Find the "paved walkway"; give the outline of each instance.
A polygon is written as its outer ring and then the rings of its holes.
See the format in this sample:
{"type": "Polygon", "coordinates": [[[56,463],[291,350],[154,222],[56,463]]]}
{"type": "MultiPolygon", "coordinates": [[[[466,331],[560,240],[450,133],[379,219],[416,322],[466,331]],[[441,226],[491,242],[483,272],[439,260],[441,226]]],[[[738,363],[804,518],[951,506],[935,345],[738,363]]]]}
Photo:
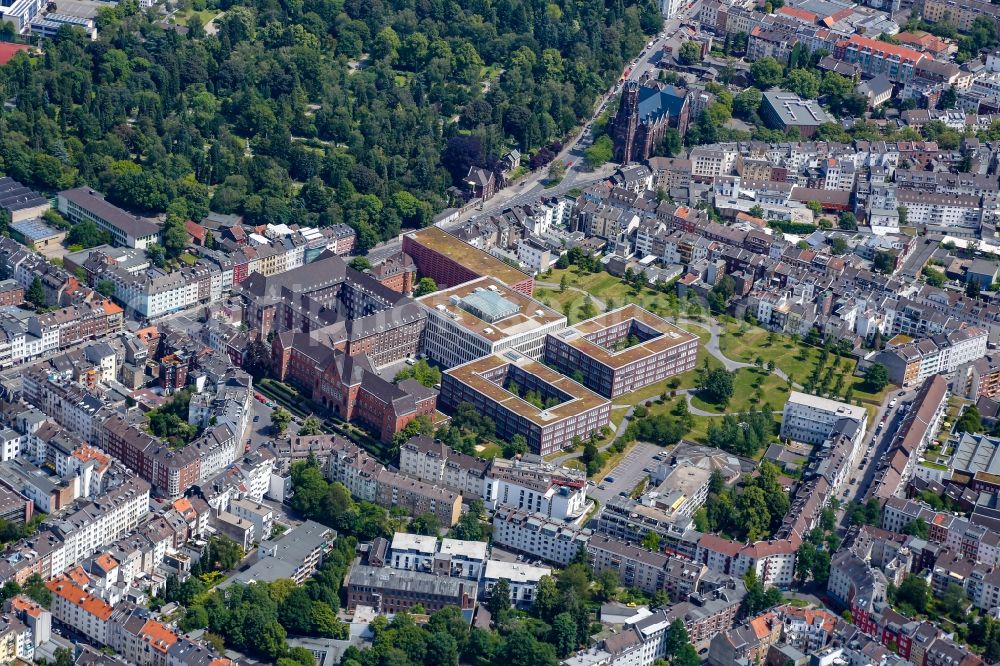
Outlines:
{"type": "MultiPolygon", "coordinates": [[[[753,364],[730,359],[722,351],[719,344],[719,339],[723,329],[714,318],[710,318],[708,322],[683,318],[678,318],[675,323],[697,326],[709,332],[710,336],[704,346],[706,351],[722,363],[725,368],[730,372],[745,368],[755,368],[753,364]]],[[[684,395],[687,402],[689,411],[692,415],[706,417],[719,417],[724,414],[706,411],[693,405],[690,399],[697,393],[696,389],[681,389],[676,392],[680,395],[684,395]]],[[[616,438],[623,435],[634,413],[634,406],[630,406],[624,415],[616,431],[616,438]]],[[[579,452],[570,452],[551,460],[555,464],[562,464],[568,460],[579,457],[579,452]]],[[[788,375],[776,367],[770,371],[787,383],[788,375]]],[[[536,285],[545,288],[558,288],[558,284],[546,282],[536,282],[536,285]]],[[[602,311],[606,308],[603,302],[591,295],[592,300],[597,308],[602,311]]],[[[566,288],[585,294],[590,293],[576,287],[568,286],[566,288]]],[[[793,388],[801,388],[800,384],[793,382],[793,388]]],[[[610,443],[601,448],[602,452],[610,446],[610,443]]]]}

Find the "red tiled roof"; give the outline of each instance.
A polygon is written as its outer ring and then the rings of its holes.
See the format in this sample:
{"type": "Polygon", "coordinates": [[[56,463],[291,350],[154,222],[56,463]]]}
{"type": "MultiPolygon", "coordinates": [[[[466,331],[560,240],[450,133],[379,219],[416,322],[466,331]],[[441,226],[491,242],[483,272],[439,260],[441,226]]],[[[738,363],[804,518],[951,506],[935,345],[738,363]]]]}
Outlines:
{"type": "Polygon", "coordinates": [[[843,43],[849,43],[854,45],[861,49],[898,57],[902,61],[916,62],[924,57],[924,54],[910,48],[893,44],[855,34],[843,43]]]}
{"type": "Polygon", "coordinates": [[[810,22],[811,23],[815,23],[818,17],[817,14],[799,8],[784,6],[778,10],[778,14],[782,14],[810,22]]]}

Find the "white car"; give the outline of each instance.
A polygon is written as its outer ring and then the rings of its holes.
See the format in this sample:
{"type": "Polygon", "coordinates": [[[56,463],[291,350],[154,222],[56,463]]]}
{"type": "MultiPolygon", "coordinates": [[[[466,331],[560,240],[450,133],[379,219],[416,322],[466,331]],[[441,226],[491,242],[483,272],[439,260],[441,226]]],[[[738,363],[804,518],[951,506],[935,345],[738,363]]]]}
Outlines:
{"type": "Polygon", "coordinates": [[[890,409],[891,408],[895,406],[897,402],[897,400],[896,398],[892,398],[889,404],[890,409]]]}

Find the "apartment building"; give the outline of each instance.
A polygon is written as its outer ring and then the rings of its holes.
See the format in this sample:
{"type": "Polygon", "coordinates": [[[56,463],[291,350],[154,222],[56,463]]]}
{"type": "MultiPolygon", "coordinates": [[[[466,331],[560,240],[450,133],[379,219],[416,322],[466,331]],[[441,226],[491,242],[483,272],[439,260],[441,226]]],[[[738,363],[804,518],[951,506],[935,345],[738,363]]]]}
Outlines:
{"type": "Polygon", "coordinates": [[[478,581],[482,576],[487,559],[487,543],[479,541],[471,541],[445,538],[439,541],[436,536],[424,536],[398,532],[393,535],[386,564],[393,568],[423,572],[478,581]]]}
{"type": "Polygon", "coordinates": [[[584,440],[607,425],[610,412],[610,401],[554,370],[514,351],[507,351],[501,354],[492,355],[446,370],[443,375],[439,401],[446,413],[455,410],[462,403],[472,404],[480,413],[493,419],[497,427],[497,435],[505,439],[520,435],[526,438],[530,452],[545,455],[564,448],[576,438],[584,440]]]}
{"type": "Polygon", "coordinates": [[[352,496],[367,501],[375,501],[377,497],[377,475],[383,468],[381,464],[348,439],[338,435],[318,435],[298,438],[306,441],[311,451],[322,440],[329,444],[321,449],[327,454],[326,477],[332,482],[340,482],[349,490],[352,496]]]}
{"type": "Polygon", "coordinates": [[[160,227],[155,221],[130,214],[105,200],[103,195],[86,186],[60,192],[57,198],[58,211],[73,223],[79,223],[86,220],[92,222],[108,233],[115,245],[141,249],[146,249],[150,243],[159,242],[160,227]]]}
{"type": "Polygon", "coordinates": [[[574,376],[586,387],[608,398],[614,398],[692,369],[696,366],[698,337],[633,304],[629,304],[580,323],[559,333],[551,334],[546,338],[545,361],[565,374],[574,376]]]}
{"type": "Polygon", "coordinates": [[[376,503],[387,508],[399,507],[414,516],[424,513],[433,513],[444,527],[452,527],[457,523],[461,513],[462,498],[460,494],[441,487],[425,483],[382,468],[378,473],[376,479],[377,488],[376,503]]]}
{"type": "Polygon", "coordinates": [[[70,578],[60,574],[45,584],[52,594],[51,612],[55,619],[79,632],[99,645],[109,645],[109,626],[114,610],[111,605],[86,591],[70,578]]]}
{"type": "Polygon", "coordinates": [[[711,534],[703,534],[699,540],[695,561],[703,563],[711,570],[729,575],[743,577],[748,571],[754,571],[758,579],[765,584],[785,589],[791,585],[794,575],[796,552],[801,543],[801,539],[794,535],[790,538],[742,544],[711,534]]]}
{"type": "Polygon", "coordinates": [[[482,583],[481,592],[484,598],[489,598],[495,585],[502,579],[508,582],[511,605],[525,607],[532,605],[537,595],[537,587],[541,578],[545,576],[551,576],[552,571],[549,567],[537,566],[519,562],[509,562],[491,559],[487,561],[482,576],[482,583]]]}
{"type": "Polygon", "coordinates": [[[484,497],[487,473],[493,462],[456,451],[442,442],[423,436],[414,436],[400,446],[400,472],[408,476],[453,490],[466,497],[475,498],[484,497]]]}
{"type": "Polygon", "coordinates": [[[857,440],[863,439],[867,424],[868,413],[864,408],[829,399],[791,391],[783,411],[780,436],[796,441],[814,444],[822,444],[831,434],[841,419],[846,419],[857,423],[857,440]]]}
{"type": "Polygon", "coordinates": [[[230,502],[229,511],[239,519],[247,521],[253,525],[253,535],[256,540],[261,541],[271,538],[273,526],[273,510],[266,505],[246,499],[238,499],[230,502]]]}
{"type": "Polygon", "coordinates": [[[922,4],[923,8],[922,15],[925,20],[933,22],[940,22],[949,19],[959,30],[966,31],[971,30],[976,17],[984,16],[991,20],[996,21],[1000,15],[996,6],[987,0],[923,0],[922,4]]]}
{"type": "Polygon", "coordinates": [[[539,459],[526,458],[514,460],[494,459],[486,476],[484,500],[489,507],[508,506],[532,513],[538,513],[557,520],[573,520],[581,517],[588,506],[586,495],[586,477],[578,471],[545,463],[539,459]]]}
{"type": "Polygon", "coordinates": [[[610,537],[594,536],[587,543],[588,560],[595,573],[609,568],[617,572],[623,585],[630,588],[637,588],[651,595],[664,590],[672,600],[687,599],[691,594],[706,593],[721,586],[722,576],[708,568],[705,564],[687,559],[647,550],[639,546],[610,537]]]}
{"type": "Polygon", "coordinates": [[[855,33],[850,38],[838,41],[833,52],[835,58],[858,65],[863,73],[871,77],[882,75],[897,83],[905,83],[914,78],[916,66],[926,57],[923,53],[904,46],[891,44],[855,33]]]}
{"type": "Polygon", "coordinates": [[[505,548],[526,554],[530,557],[536,557],[556,565],[565,567],[579,555],[581,548],[585,549],[591,537],[591,530],[584,528],[578,528],[568,525],[563,521],[552,520],[543,515],[535,514],[501,506],[493,515],[493,542],[505,548]]]}
{"type": "Polygon", "coordinates": [[[308,520],[297,527],[274,539],[270,539],[261,543],[258,553],[258,562],[269,565],[277,565],[290,569],[289,574],[281,577],[289,578],[301,585],[321,566],[325,557],[333,548],[333,543],[337,535],[335,531],[314,521],[308,520]]]}
{"type": "Polygon", "coordinates": [[[489,355],[511,349],[537,361],[543,356],[545,335],[565,329],[566,316],[512,289],[493,277],[483,277],[416,299],[427,312],[427,321],[424,333],[423,349],[428,358],[446,368],[456,366],[489,355]]]}
{"type": "Polygon", "coordinates": [[[963,326],[957,329],[884,350],[878,355],[877,360],[888,368],[890,381],[895,384],[908,386],[925,380],[934,375],[953,372],[960,367],[983,359],[986,353],[989,334],[985,329],[971,326],[963,326]]]}

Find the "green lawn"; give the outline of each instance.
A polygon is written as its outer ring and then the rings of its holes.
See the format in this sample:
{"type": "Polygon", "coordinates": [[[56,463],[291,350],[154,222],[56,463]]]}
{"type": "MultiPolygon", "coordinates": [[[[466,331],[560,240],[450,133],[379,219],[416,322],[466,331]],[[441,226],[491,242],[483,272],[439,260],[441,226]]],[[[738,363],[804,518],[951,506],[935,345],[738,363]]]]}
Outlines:
{"type": "Polygon", "coordinates": [[[724,333],[719,337],[719,346],[723,353],[732,360],[753,363],[758,356],[763,359],[764,363],[773,362],[775,366],[800,383],[808,377],[818,361],[819,350],[794,343],[791,338],[778,334],[772,335],[772,341],[768,343],[768,331],[744,324],[745,332],[741,332],[741,324],[726,324],[724,333]]]}
{"type": "Polygon", "coordinates": [[[780,411],[787,400],[788,388],[787,383],[777,376],[756,368],[742,368],[736,371],[734,379],[734,395],[727,406],[723,407],[709,403],[696,396],[692,396],[692,405],[700,409],[721,414],[748,411],[753,408],[761,407],[765,404],[770,404],[772,411],[780,411]],[[760,379],[760,387],[754,385],[760,379]]]}
{"type": "MultiPolygon", "coordinates": [[[[725,331],[719,338],[720,348],[726,356],[734,360],[752,363],[759,357],[766,363],[773,362],[776,368],[782,370],[798,384],[804,383],[818,363],[820,350],[794,341],[788,336],[781,334],[770,335],[766,330],[743,323],[730,321],[723,326],[725,331]]],[[[857,363],[852,359],[842,357],[839,372],[844,381],[841,397],[846,393],[848,387],[853,387],[853,400],[860,400],[874,416],[875,407],[883,401],[887,393],[895,389],[891,384],[878,393],[868,390],[864,378],[854,375],[857,363]]],[[[831,354],[826,365],[837,362],[837,357],[831,354]]],[[[773,401],[772,407],[780,409],[773,401]]]]}
{"type": "Polygon", "coordinates": [[[189,9],[176,12],[170,18],[171,21],[177,24],[186,26],[191,20],[196,15],[200,17],[203,26],[210,22],[215,17],[221,15],[220,11],[207,9],[199,11],[189,9]]]}
{"type": "MultiPolygon", "coordinates": [[[[567,269],[553,269],[551,273],[537,278],[539,282],[559,284],[563,275],[567,277],[568,285],[585,291],[606,304],[610,301],[613,306],[617,308],[627,303],[633,303],[662,316],[669,316],[667,294],[645,287],[637,291],[606,272],[596,273],[580,272],[574,267],[567,269]]],[[[537,287],[535,291],[535,297],[542,302],[563,312],[567,303],[571,303],[570,323],[575,323],[580,320],[578,309],[584,303],[585,295],[570,289],[560,293],[557,288],[537,287]]]]}

